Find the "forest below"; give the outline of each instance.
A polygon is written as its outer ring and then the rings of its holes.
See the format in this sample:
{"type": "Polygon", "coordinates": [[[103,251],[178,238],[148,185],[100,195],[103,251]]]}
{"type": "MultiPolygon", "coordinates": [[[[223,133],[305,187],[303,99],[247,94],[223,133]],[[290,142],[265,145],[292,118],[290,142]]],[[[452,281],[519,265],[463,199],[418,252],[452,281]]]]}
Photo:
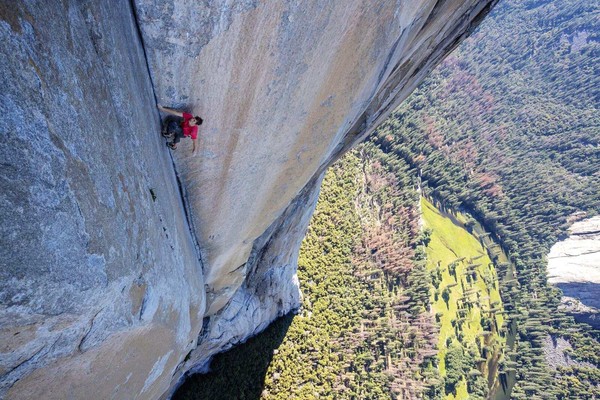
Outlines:
{"type": "Polygon", "coordinates": [[[597,333],[557,311],[561,293],[547,283],[546,256],[552,244],[566,236],[566,229],[575,220],[600,212],[600,67],[597,62],[600,52],[600,35],[597,28],[600,6],[592,2],[572,1],[534,1],[501,3],[483,27],[437,68],[432,75],[380,129],[373,140],[385,153],[399,157],[418,171],[425,192],[454,210],[467,210],[475,216],[504,248],[516,268],[517,279],[503,289],[503,300],[509,319],[515,321],[518,331],[516,347],[512,351],[513,361],[505,365],[505,371],[515,370],[518,378],[511,398],[592,398],[599,393],[600,375],[598,371],[600,352],[597,333]],[[573,347],[571,357],[584,363],[554,369],[549,366],[543,354],[543,342],[548,335],[567,338],[573,347]]]}
{"type": "Polygon", "coordinates": [[[502,1],[476,33],[449,56],[369,140],[336,164],[325,177],[319,202],[300,253],[298,274],[304,299],[297,316],[289,315],[243,345],[216,358],[211,373],[190,379],[174,397],[184,399],[215,398],[337,398],[377,399],[382,398],[471,399],[592,399],[600,397],[600,334],[559,310],[561,292],[547,283],[546,256],[553,243],[566,236],[568,226],[579,219],[600,213],[600,34],[597,26],[600,4],[581,0],[547,1],[502,1]],[[479,222],[499,249],[433,263],[436,235],[450,227],[423,225],[421,212],[425,212],[419,191],[447,211],[464,215],[463,226],[468,229],[479,222]],[[569,365],[555,366],[547,360],[545,344],[560,337],[570,342],[569,365]],[[481,286],[477,293],[486,293],[487,302],[458,307],[449,306],[476,293],[470,280],[481,286]],[[465,324],[469,316],[481,324],[465,324]],[[450,289],[463,286],[460,295],[450,289]]]}
{"type": "Polygon", "coordinates": [[[394,173],[385,171],[368,150],[381,154],[373,145],[363,151],[348,154],[326,174],[317,207],[302,246],[298,263],[298,275],[302,286],[303,304],[297,315],[285,317],[245,344],[216,358],[209,374],[192,377],[176,394],[175,399],[195,399],[208,398],[235,399],[394,398],[416,398],[426,394],[426,398],[440,398],[444,381],[439,375],[436,358],[437,328],[434,317],[429,313],[431,277],[426,268],[424,245],[428,235],[420,233],[418,217],[418,194],[412,189],[407,171],[398,171],[399,180],[394,173]]]}

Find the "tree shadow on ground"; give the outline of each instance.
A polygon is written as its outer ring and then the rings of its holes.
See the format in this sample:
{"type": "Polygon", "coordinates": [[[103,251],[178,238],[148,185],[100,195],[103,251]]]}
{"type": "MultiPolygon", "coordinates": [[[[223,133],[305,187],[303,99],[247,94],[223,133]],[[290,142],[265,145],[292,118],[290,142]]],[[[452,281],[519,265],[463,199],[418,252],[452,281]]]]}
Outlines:
{"type": "Polygon", "coordinates": [[[294,318],[294,314],[290,313],[275,321],[263,332],[244,343],[235,347],[228,351],[215,356],[211,363],[210,372],[205,374],[196,374],[189,377],[175,393],[171,399],[175,400],[226,399],[243,399],[252,400],[259,399],[264,389],[265,376],[273,356],[273,351],[280,346],[294,318]]]}

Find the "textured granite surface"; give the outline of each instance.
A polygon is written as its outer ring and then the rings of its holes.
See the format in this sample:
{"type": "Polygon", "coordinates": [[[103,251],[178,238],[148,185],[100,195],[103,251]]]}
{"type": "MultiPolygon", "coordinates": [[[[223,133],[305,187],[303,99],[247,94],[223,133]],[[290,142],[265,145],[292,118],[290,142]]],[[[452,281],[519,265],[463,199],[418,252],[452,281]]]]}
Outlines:
{"type": "Polygon", "coordinates": [[[600,215],[573,224],[569,230],[570,237],[555,244],[548,255],[548,281],[561,289],[564,295],[562,299],[562,306],[579,321],[587,323],[600,330],[600,215]]]}
{"type": "Polygon", "coordinates": [[[177,164],[189,194],[195,229],[205,258],[209,314],[214,314],[229,301],[244,281],[247,271],[245,265],[255,242],[281,214],[302,189],[344,151],[366,135],[396,107],[447,52],[452,49],[486,11],[491,2],[478,0],[446,1],[418,1],[392,0],[381,2],[354,0],[331,2],[309,1],[207,1],[179,0],[157,3],[152,0],[135,0],[136,9],[157,98],[163,105],[188,108],[206,119],[201,131],[201,151],[198,157],[190,157],[189,145],[178,153],[177,164]]]}
{"type": "Polygon", "coordinates": [[[0,7],[0,88],[0,133],[0,162],[0,397],[15,398],[106,398],[158,398],[168,386],[175,369],[196,342],[205,308],[204,283],[196,245],[190,236],[170,156],[159,135],[159,118],[135,19],[127,1],[117,8],[109,1],[19,1],[0,7]]]}

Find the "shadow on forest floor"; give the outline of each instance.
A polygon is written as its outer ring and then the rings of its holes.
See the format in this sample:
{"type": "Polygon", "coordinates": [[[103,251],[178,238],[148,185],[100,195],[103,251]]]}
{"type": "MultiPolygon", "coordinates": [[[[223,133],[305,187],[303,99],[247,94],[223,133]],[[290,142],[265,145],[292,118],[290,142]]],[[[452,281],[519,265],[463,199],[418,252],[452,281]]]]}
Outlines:
{"type": "Polygon", "coordinates": [[[171,400],[230,399],[243,399],[252,400],[259,399],[264,388],[265,375],[272,360],[274,350],[280,346],[294,318],[294,314],[290,313],[273,322],[265,331],[228,351],[215,356],[210,365],[210,372],[203,374],[197,374],[190,376],[174,394],[171,400]]]}

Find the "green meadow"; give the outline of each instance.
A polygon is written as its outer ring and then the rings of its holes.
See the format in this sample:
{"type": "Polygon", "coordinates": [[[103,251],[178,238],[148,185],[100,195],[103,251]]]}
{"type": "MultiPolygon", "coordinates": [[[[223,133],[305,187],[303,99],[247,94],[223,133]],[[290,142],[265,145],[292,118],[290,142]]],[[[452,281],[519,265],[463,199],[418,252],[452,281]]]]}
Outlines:
{"type": "Polygon", "coordinates": [[[486,390],[482,387],[486,382],[488,387],[496,386],[495,378],[497,365],[506,341],[499,333],[503,322],[502,307],[495,268],[480,240],[468,231],[463,224],[468,219],[463,215],[445,215],[426,199],[422,198],[421,203],[424,228],[430,230],[430,239],[426,249],[427,255],[427,268],[431,274],[433,287],[431,294],[432,310],[440,327],[438,344],[439,368],[441,375],[446,377],[446,399],[465,399],[471,395],[483,394],[486,390]]]}

